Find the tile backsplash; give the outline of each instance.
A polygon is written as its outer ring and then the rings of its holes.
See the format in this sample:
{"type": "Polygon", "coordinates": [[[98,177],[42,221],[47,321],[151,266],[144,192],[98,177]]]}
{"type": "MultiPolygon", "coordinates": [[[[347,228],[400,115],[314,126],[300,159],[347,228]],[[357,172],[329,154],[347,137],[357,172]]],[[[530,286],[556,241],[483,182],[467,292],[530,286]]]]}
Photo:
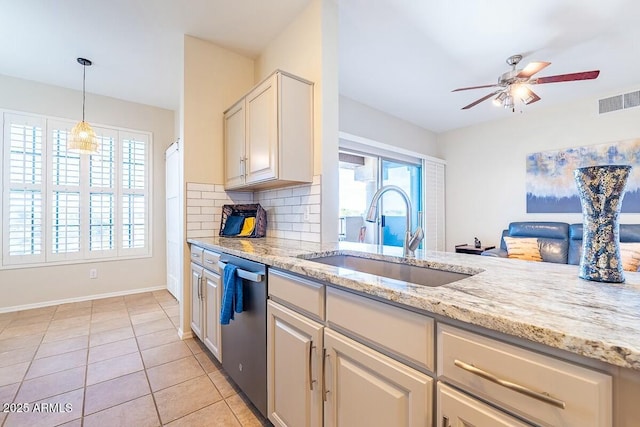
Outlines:
{"type": "Polygon", "coordinates": [[[276,189],[250,192],[224,191],[224,186],[217,184],[187,183],[186,207],[187,223],[187,238],[200,238],[213,237],[219,234],[221,218],[221,207],[225,204],[258,203],[267,211],[267,236],[313,242],[320,242],[321,237],[320,226],[320,212],[321,182],[320,175],[315,175],[312,183],[276,189]]]}

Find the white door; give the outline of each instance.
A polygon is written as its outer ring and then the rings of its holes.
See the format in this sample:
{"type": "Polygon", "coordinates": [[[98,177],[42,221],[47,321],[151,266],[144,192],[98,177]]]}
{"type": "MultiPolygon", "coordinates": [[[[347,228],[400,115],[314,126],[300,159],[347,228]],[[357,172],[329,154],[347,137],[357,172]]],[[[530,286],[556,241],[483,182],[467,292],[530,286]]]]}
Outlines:
{"type": "Polygon", "coordinates": [[[220,307],[222,296],[221,287],[222,289],[220,275],[204,269],[203,282],[204,280],[203,289],[205,302],[203,307],[205,320],[204,331],[204,343],[209,349],[219,362],[222,362],[221,341],[220,307]]]}
{"type": "Polygon", "coordinates": [[[166,251],[167,289],[179,302],[181,300],[182,290],[182,265],[181,261],[183,256],[182,231],[182,227],[176,227],[176,224],[182,224],[182,207],[181,186],[182,180],[180,171],[181,161],[181,154],[179,150],[179,141],[169,147],[165,153],[166,222],[165,226],[167,242],[166,251]]]}
{"type": "Polygon", "coordinates": [[[393,426],[398,427],[425,427],[432,426],[433,416],[432,410],[433,380],[429,377],[390,358],[325,327],[324,342],[327,350],[325,364],[326,400],[324,408],[325,426],[332,427],[352,426],[381,427],[393,426]]]}
{"type": "Polygon", "coordinates": [[[267,310],[267,366],[268,418],[276,427],[322,427],[321,358],[323,346],[322,325],[269,300],[267,310]]]}
{"type": "Polygon", "coordinates": [[[438,383],[438,390],[437,401],[438,413],[436,425],[443,427],[465,427],[469,426],[478,427],[526,427],[527,425],[498,410],[483,403],[442,383],[438,383]]]}

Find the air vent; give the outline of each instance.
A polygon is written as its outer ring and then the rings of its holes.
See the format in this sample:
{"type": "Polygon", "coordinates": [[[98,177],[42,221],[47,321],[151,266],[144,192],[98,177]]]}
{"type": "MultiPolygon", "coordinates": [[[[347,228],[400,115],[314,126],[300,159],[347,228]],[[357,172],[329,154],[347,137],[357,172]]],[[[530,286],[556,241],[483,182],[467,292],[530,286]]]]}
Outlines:
{"type": "Polygon", "coordinates": [[[624,95],[624,109],[629,108],[636,107],[640,105],[640,91],[635,91],[637,92],[633,92],[625,94],[624,95]]]}
{"type": "Polygon", "coordinates": [[[619,110],[623,109],[623,98],[622,94],[617,96],[611,97],[599,100],[599,113],[601,114],[619,110]]]}
{"type": "Polygon", "coordinates": [[[640,91],[637,91],[628,93],[607,98],[601,99],[599,101],[599,114],[601,114],[624,109],[632,108],[640,106],[640,91]]]}

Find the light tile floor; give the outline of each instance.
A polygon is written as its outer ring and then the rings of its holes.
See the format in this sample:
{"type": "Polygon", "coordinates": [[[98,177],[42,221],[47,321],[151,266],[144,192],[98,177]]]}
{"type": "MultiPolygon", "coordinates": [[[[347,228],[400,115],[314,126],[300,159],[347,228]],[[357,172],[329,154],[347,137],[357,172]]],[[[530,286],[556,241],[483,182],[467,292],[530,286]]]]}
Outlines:
{"type": "Polygon", "coordinates": [[[181,341],[177,334],[179,307],[177,301],[166,290],[0,314],[0,427],[27,426],[136,426],[224,426],[237,427],[270,426],[226,375],[221,366],[197,338],[181,341]]]}

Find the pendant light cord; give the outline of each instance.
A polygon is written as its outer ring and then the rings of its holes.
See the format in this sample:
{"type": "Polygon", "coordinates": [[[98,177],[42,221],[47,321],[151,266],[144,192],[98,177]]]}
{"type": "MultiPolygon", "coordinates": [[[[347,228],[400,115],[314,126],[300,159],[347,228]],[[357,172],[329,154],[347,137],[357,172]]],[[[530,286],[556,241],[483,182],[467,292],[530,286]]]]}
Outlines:
{"type": "Polygon", "coordinates": [[[82,120],[84,123],[85,119],[85,89],[86,69],[86,64],[83,64],[83,95],[82,114],[82,120]]]}

